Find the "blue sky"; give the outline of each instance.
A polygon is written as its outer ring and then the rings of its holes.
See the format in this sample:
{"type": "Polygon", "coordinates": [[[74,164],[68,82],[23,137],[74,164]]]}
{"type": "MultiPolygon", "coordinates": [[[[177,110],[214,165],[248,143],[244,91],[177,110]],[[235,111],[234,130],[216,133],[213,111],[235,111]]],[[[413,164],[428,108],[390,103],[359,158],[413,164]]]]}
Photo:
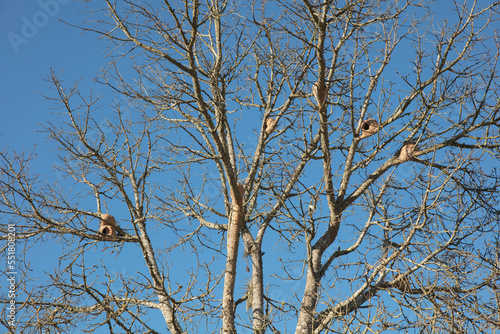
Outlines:
{"type": "Polygon", "coordinates": [[[49,146],[45,142],[46,134],[34,132],[41,129],[40,125],[54,119],[52,105],[39,94],[51,94],[51,84],[44,80],[49,76],[51,67],[57,74],[62,72],[67,84],[84,77],[83,83],[91,83],[91,78],[98,73],[101,66],[105,66],[105,42],[99,40],[96,34],[82,32],[77,28],[71,27],[61,21],[81,24],[86,17],[84,3],[64,0],[17,1],[9,0],[0,2],[1,59],[0,68],[3,77],[0,93],[1,101],[2,125],[0,129],[0,137],[2,141],[2,148],[17,151],[30,150],[36,142],[40,154],[49,146]]]}

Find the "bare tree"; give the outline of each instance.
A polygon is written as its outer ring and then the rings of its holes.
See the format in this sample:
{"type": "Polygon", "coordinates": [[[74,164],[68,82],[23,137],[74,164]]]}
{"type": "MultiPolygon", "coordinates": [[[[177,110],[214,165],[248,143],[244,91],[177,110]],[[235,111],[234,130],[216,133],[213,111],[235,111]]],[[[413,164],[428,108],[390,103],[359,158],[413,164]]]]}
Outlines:
{"type": "MultiPolygon", "coordinates": [[[[76,85],[68,89],[54,72],[50,75],[57,94],[48,98],[61,107],[67,121],[62,125],[48,124],[45,129],[60,151],[60,172],[67,177],[58,187],[29,170],[35,153],[1,153],[1,238],[8,240],[9,227],[15,226],[19,261],[16,309],[17,329],[24,333],[66,333],[72,329],[118,333],[165,333],[215,332],[380,333],[385,331],[471,333],[493,332],[500,329],[499,177],[495,168],[500,155],[498,52],[499,2],[450,2],[449,12],[439,12],[436,2],[402,1],[224,1],[142,2],[105,0],[105,12],[94,8],[99,3],[89,2],[94,20],[82,28],[109,38],[111,63],[99,80],[121,102],[110,104],[103,97],[81,93],[76,85]],[[57,266],[40,278],[33,277],[28,262],[34,246],[56,244],[65,246],[57,266]],[[94,251],[118,257],[140,254],[143,261],[129,263],[130,275],[115,273],[94,251]],[[154,322],[161,313],[165,325],[154,322]]],[[[1,325],[12,330],[5,307],[1,325]]],[[[9,306],[11,299],[2,294],[1,302],[9,306]]]]}

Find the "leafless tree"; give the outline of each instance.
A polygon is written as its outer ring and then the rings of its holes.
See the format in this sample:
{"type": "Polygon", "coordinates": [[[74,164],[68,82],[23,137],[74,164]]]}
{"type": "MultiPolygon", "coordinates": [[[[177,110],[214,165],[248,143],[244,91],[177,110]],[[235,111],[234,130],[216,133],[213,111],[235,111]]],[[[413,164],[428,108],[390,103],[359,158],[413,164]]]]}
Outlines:
{"type": "MultiPolygon", "coordinates": [[[[390,331],[429,333],[482,333],[500,330],[499,178],[496,168],[500,154],[499,43],[497,36],[500,3],[491,1],[449,1],[446,13],[436,1],[248,1],[115,1],[88,1],[92,19],[82,28],[110,39],[110,65],[100,77],[103,90],[114,94],[117,102],[63,84],[59,75],[51,73],[56,95],[48,97],[62,109],[66,123],[47,124],[45,129],[60,151],[59,173],[67,177],[57,185],[31,170],[35,153],[2,153],[1,175],[2,239],[7,239],[9,224],[16,226],[18,269],[17,329],[24,333],[66,333],[73,329],[117,333],[219,333],[379,333],[390,331]],[[35,277],[30,268],[30,255],[35,249],[56,244],[64,247],[57,266],[35,277]],[[142,260],[127,263],[128,275],[112,272],[106,257],[118,259],[140,253],[142,260]],[[114,225],[102,214],[111,214],[117,221],[114,225]],[[165,322],[158,326],[158,314],[165,322]]],[[[8,295],[2,295],[1,302],[10,305],[8,295]]],[[[1,323],[8,328],[6,309],[1,323]]]]}

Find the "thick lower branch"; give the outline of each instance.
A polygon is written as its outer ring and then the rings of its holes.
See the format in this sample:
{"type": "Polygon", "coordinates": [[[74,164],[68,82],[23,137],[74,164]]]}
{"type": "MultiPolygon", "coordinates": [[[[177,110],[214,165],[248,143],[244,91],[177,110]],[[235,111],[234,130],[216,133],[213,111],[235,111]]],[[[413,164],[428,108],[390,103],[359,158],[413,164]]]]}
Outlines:
{"type": "Polygon", "coordinates": [[[153,285],[159,300],[158,308],[162,313],[165,319],[168,328],[171,333],[182,333],[182,329],[175,316],[175,309],[173,305],[170,296],[166,293],[161,273],[160,273],[152,245],[147,233],[144,219],[140,219],[135,221],[138,232],[139,230],[140,243],[144,257],[148,266],[153,281],[153,285]]]}

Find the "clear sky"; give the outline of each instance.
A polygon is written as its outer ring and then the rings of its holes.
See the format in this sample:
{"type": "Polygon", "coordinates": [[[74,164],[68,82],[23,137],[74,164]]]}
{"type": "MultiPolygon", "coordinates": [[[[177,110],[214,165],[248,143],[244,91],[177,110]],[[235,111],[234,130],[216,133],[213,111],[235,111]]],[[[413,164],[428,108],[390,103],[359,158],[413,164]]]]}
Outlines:
{"type": "Polygon", "coordinates": [[[34,132],[41,129],[40,125],[55,119],[52,108],[54,105],[42,97],[41,94],[54,94],[50,83],[46,81],[52,68],[56,73],[63,73],[62,77],[67,85],[83,78],[82,84],[91,83],[92,77],[98,74],[101,67],[106,65],[106,42],[98,39],[97,34],[83,32],[77,28],[66,25],[63,20],[79,26],[87,16],[84,2],[62,0],[18,1],[8,0],[0,2],[0,29],[2,38],[0,44],[0,72],[2,76],[0,93],[1,101],[0,105],[1,119],[0,136],[3,150],[7,149],[16,151],[29,150],[37,143],[39,155],[43,153],[50,143],[45,143],[46,134],[34,132]]]}

